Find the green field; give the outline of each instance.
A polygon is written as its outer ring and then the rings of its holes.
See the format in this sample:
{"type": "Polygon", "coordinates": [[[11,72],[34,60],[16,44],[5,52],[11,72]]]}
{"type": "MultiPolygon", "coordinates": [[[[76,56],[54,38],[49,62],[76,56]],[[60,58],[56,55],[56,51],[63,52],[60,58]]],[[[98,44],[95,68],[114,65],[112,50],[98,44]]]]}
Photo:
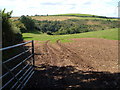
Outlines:
{"type": "MultiPolygon", "coordinates": [[[[57,21],[55,20],[60,21],[71,19],[91,19],[104,20],[117,20],[119,19],[114,19],[102,18],[98,18],[100,17],[96,15],[86,14],[76,14],[72,13],[74,14],[61,14],[55,15],[41,16],[30,16],[31,18],[37,20],[41,21],[45,20],[52,21],[57,21]],[[93,18],[93,16],[94,16],[94,17],[93,18]]],[[[10,19],[15,20],[19,18],[20,17],[13,17],[10,19]]],[[[103,15],[103,17],[104,17],[104,16],[103,15]]]]}
{"type": "Polygon", "coordinates": [[[24,40],[32,40],[45,41],[49,40],[53,42],[55,42],[57,40],[61,39],[63,43],[64,42],[68,42],[72,40],[69,39],[76,38],[102,38],[111,40],[120,40],[120,39],[118,39],[118,28],[113,29],[105,30],[90,32],[77,34],[73,34],[63,35],[53,35],[41,34],[37,32],[31,33],[23,33],[23,36],[24,40]]]}

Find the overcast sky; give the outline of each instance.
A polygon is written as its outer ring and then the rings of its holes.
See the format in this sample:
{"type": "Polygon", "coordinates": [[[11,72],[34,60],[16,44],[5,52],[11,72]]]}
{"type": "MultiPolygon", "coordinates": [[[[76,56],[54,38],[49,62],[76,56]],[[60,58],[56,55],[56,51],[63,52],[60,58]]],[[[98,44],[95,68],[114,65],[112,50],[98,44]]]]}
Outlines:
{"type": "Polygon", "coordinates": [[[48,15],[58,14],[75,13],[87,14],[100,15],[104,16],[117,17],[118,15],[118,6],[117,8],[119,0],[0,0],[0,9],[6,8],[7,11],[9,11],[13,10],[13,12],[12,16],[30,15],[36,15],[34,14],[43,15],[50,14],[48,15]]]}

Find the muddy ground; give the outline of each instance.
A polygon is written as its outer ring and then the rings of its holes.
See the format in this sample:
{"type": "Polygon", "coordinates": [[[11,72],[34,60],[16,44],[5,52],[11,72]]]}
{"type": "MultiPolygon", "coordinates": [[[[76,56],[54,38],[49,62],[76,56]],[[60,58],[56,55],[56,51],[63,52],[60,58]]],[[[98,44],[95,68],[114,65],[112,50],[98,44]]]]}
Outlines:
{"type": "Polygon", "coordinates": [[[44,42],[40,41],[35,41],[35,65],[36,63],[35,73],[31,79],[29,81],[26,86],[26,88],[38,88],[45,89],[61,88],[65,89],[84,88],[117,88],[119,87],[120,75],[118,69],[118,41],[116,40],[96,39],[97,38],[83,38],[79,39],[73,39],[72,38],[73,42],[65,43],[61,43],[60,40],[56,41],[56,43],[52,43],[49,41],[44,42]]]}

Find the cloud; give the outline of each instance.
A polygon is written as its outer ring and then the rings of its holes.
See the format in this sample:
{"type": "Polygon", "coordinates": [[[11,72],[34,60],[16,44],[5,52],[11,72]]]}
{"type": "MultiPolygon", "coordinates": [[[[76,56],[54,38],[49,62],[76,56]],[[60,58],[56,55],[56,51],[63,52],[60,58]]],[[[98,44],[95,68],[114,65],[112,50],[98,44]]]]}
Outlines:
{"type": "Polygon", "coordinates": [[[41,3],[41,5],[63,5],[60,3],[41,3]]]}
{"type": "Polygon", "coordinates": [[[70,13],[75,13],[92,14],[96,15],[111,16],[118,16],[117,13],[118,7],[117,9],[118,3],[119,0],[2,0],[0,1],[1,5],[0,7],[1,9],[6,8],[8,11],[13,10],[13,15],[15,16],[28,15],[43,14],[41,15],[46,14],[53,14],[70,13]]]}
{"type": "Polygon", "coordinates": [[[84,5],[89,5],[93,3],[89,1],[90,2],[85,2],[84,5]]]}

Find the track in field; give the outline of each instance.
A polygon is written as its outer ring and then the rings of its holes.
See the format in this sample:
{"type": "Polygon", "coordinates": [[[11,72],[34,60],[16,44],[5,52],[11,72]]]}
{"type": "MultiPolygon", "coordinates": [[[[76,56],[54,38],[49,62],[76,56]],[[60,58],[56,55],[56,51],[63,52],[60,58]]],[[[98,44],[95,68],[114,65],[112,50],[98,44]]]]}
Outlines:
{"type": "Polygon", "coordinates": [[[34,88],[49,89],[53,89],[60,88],[65,89],[84,88],[116,88],[120,86],[119,84],[120,78],[119,79],[120,75],[118,72],[118,71],[117,62],[118,64],[117,57],[118,59],[117,52],[118,45],[117,41],[108,40],[100,39],[81,39],[77,41],[69,43],[61,43],[60,40],[57,40],[54,44],[49,41],[42,42],[36,41],[35,42],[35,54],[36,66],[35,73],[28,83],[26,87],[27,88],[34,88]]]}

